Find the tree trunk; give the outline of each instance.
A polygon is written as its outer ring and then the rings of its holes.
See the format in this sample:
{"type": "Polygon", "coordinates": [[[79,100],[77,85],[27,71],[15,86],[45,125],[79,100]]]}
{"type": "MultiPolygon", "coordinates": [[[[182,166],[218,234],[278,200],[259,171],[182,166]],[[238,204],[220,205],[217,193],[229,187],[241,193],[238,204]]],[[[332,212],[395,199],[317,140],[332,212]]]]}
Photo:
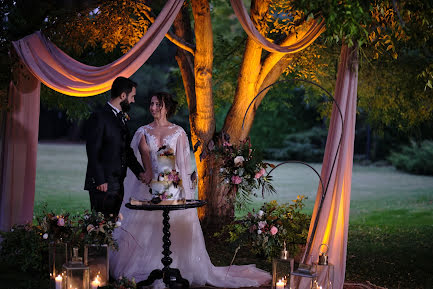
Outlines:
{"type": "MultiPolygon", "coordinates": [[[[195,29],[196,48],[193,55],[179,48],[176,57],[182,75],[190,113],[191,137],[197,166],[199,198],[207,201],[207,205],[199,209],[199,216],[205,227],[216,229],[234,218],[234,209],[235,191],[231,190],[224,184],[219,176],[220,165],[215,158],[209,151],[208,144],[215,134],[215,123],[212,93],[212,78],[213,40],[209,4],[209,0],[191,0],[195,29]]],[[[222,131],[230,135],[230,142],[235,145],[247,137],[251,128],[257,108],[267,91],[258,98],[248,113],[242,129],[242,121],[249,104],[260,90],[278,80],[278,79],[293,57],[280,53],[267,53],[266,57],[263,57],[263,48],[248,37],[238,79],[238,84],[232,105],[226,117],[222,131]]],[[[269,8],[270,0],[253,0],[251,6],[251,18],[258,30],[265,34],[266,25],[264,21],[269,8]]],[[[184,6],[174,23],[174,31],[176,35],[193,44],[190,22],[187,10],[184,6]]],[[[304,22],[293,34],[289,35],[281,44],[288,45],[297,40],[296,36],[306,32],[313,22],[304,22]]]]}
{"type": "Polygon", "coordinates": [[[208,202],[208,205],[203,207],[198,210],[200,219],[207,215],[208,208],[213,208],[218,205],[212,202],[213,200],[210,196],[212,193],[213,173],[212,160],[205,155],[207,151],[207,145],[212,138],[215,132],[215,128],[214,105],[212,95],[212,75],[213,53],[213,35],[212,31],[210,9],[208,0],[193,0],[192,5],[195,27],[196,50],[194,57],[194,76],[195,82],[196,104],[195,115],[190,116],[191,126],[191,135],[193,147],[195,151],[195,158],[197,167],[199,198],[208,202]]]}

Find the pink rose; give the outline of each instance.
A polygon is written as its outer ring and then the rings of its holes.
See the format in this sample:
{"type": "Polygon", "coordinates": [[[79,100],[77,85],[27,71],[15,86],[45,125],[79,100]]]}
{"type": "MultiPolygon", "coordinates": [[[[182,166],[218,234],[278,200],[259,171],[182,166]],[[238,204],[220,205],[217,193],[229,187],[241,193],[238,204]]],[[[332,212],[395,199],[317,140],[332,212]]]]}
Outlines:
{"type": "Polygon", "coordinates": [[[57,225],[60,226],[64,226],[65,224],[65,222],[63,218],[59,218],[57,222],[57,225]]]}
{"type": "Polygon", "coordinates": [[[261,170],[255,174],[255,178],[258,179],[263,176],[266,172],[267,171],[263,168],[261,168],[261,170]]]}
{"type": "Polygon", "coordinates": [[[274,235],[278,232],[278,228],[277,228],[274,226],[272,226],[270,230],[271,234],[274,235]]]}
{"type": "Polygon", "coordinates": [[[235,175],[231,177],[231,180],[233,184],[240,184],[242,182],[242,178],[236,175],[235,175]]]}

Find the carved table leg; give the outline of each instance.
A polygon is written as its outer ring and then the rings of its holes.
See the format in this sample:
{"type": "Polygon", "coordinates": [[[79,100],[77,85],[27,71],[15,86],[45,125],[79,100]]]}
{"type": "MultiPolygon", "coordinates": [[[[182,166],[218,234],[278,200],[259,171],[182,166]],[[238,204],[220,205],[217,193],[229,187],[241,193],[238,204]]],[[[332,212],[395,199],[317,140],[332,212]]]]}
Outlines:
{"type": "Polygon", "coordinates": [[[147,280],[142,281],[137,283],[138,286],[147,286],[152,284],[156,279],[160,279],[162,278],[167,287],[172,289],[176,288],[189,288],[189,284],[188,280],[184,279],[181,275],[179,270],[175,268],[170,268],[170,264],[171,264],[173,260],[170,256],[171,253],[170,248],[171,243],[170,238],[171,235],[170,230],[170,225],[169,221],[170,219],[169,214],[169,210],[163,210],[163,252],[163,257],[161,261],[164,266],[162,270],[157,269],[152,271],[147,280]]]}

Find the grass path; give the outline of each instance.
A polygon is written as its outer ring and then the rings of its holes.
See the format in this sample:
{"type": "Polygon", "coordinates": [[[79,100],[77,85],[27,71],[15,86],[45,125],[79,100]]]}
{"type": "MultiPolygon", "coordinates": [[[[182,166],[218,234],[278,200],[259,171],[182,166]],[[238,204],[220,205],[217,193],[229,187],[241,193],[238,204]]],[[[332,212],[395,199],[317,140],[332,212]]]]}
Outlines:
{"type": "MultiPolygon", "coordinates": [[[[375,284],[392,288],[433,288],[433,267],[430,262],[433,258],[433,188],[433,177],[411,175],[397,171],[391,167],[358,166],[354,164],[352,181],[350,219],[346,279],[361,282],[370,281],[375,284]]],[[[63,210],[74,213],[89,208],[88,192],[83,190],[84,179],[87,161],[84,144],[39,144],[38,149],[35,203],[35,213],[41,212],[41,203],[46,202],[49,209],[59,212],[63,210]]],[[[279,202],[289,202],[300,194],[307,196],[306,211],[311,213],[319,180],[311,169],[298,164],[286,164],[275,170],[273,176],[277,194],[254,200],[249,209],[259,207],[264,201],[275,200],[279,202]]],[[[320,164],[313,164],[314,168],[320,172],[320,164]]],[[[247,211],[241,211],[238,215],[243,214],[247,211]]]]}

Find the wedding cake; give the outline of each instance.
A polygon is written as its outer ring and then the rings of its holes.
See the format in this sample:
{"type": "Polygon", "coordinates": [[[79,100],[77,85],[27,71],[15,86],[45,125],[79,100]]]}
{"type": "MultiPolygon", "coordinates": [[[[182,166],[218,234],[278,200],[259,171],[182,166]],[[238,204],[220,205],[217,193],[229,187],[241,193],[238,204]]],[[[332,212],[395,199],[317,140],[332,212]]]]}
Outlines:
{"type": "Polygon", "coordinates": [[[152,180],[150,184],[150,193],[152,194],[152,198],[151,203],[162,205],[185,204],[185,199],[182,194],[181,185],[181,180],[179,174],[176,170],[175,165],[175,157],[172,149],[166,146],[162,146],[157,153],[157,170],[158,174],[155,179],[152,180]]]}

